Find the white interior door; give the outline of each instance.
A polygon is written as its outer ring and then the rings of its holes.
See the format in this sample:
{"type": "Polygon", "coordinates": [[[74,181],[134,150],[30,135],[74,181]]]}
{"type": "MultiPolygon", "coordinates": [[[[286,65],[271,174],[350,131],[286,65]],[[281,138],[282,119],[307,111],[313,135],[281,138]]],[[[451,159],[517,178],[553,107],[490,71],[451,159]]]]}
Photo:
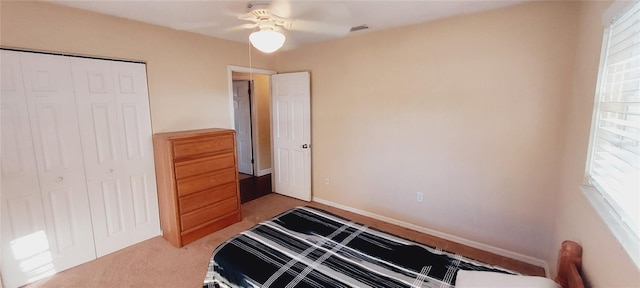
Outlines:
{"type": "Polygon", "coordinates": [[[160,234],[155,175],[152,153],[151,132],[147,91],[145,64],[127,63],[103,60],[75,58],[71,60],[79,115],[87,180],[97,256],[102,256],[160,234]]]}
{"type": "Polygon", "coordinates": [[[253,165],[251,125],[251,119],[250,90],[249,81],[241,80],[233,80],[234,118],[237,142],[238,164],[238,169],[240,173],[253,175],[253,165]]]}
{"type": "Polygon", "coordinates": [[[271,75],[272,99],[272,123],[274,170],[274,192],[307,201],[311,201],[311,166],[310,137],[311,133],[310,120],[310,77],[308,72],[300,72],[271,75]]]}
{"type": "MultiPolygon", "coordinates": [[[[11,90],[11,81],[6,77],[14,77],[13,81],[14,85],[23,85],[27,110],[18,107],[13,110],[24,114],[19,117],[12,117],[12,124],[2,125],[3,142],[5,133],[16,133],[21,138],[28,135],[24,132],[30,130],[33,143],[33,151],[37,170],[39,190],[33,190],[37,186],[22,187],[6,194],[23,195],[6,202],[4,188],[2,192],[3,202],[9,209],[12,234],[8,237],[2,236],[3,249],[7,240],[10,248],[2,251],[3,258],[12,256],[20,263],[17,274],[3,273],[5,281],[9,283],[26,280],[31,281],[94,259],[95,253],[85,179],[72,81],[68,59],[64,57],[30,53],[18,53],[2,51],[2,65],[14,65],[11,71],[17,71],[15,59],[19,59],[23,83],[16,82],[18,73],[14,73],[10,76],[3,75],[3,90],[11,90]],[[29,117],[29,129],[23,122],[25,114],[29,117]],[[40,215],[44,215],[46,227],[41,226],[40,215]],[[18,132],[22,127],[27,130],[18,132]],[[12,126],[17,122],[21,126],[12,126]],[[41,199],[36,199],[39,192],[41,199]]],[[[28,167],[30,160],[26,158],[12,164],[5,161],[5,147],[3,147],[3,183],[17,181],[9,172],[19,163],[28,167]]],[[[29,143],[24,142],[24,147],[17,148],[22,156],[30,150],[29,143]]],[[[3,262],[3,270],[8,266],[3,262]]]]}

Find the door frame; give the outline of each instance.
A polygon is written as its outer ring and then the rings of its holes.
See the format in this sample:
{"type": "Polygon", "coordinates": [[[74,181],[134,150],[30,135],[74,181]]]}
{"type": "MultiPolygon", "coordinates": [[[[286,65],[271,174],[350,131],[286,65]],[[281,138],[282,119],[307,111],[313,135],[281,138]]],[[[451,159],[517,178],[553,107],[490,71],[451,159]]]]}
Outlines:
{"type": "MultiPolygon", "coordinates": [[[[249,79],[252,91],[249,96],[250,97],[251,115],[251,130],[253,151],[253,157],[254,161],[253,166],[254,176],[263,176],[272,172],[272,167],[267,169],[259,169],[261,161],[259,154],[255,152],[258,148],[259,131],[257,120],[258,120],[256,107],[256,103],[254,91],[254,79],[249,79]]],[[[253,68],[240,66],[228,65],[228,77],[229,97],[230,125],[229,129],[235,129],[234,109],[233,100],[233,72],[269,75],[277,74],[277,71],[253,68]]]]}

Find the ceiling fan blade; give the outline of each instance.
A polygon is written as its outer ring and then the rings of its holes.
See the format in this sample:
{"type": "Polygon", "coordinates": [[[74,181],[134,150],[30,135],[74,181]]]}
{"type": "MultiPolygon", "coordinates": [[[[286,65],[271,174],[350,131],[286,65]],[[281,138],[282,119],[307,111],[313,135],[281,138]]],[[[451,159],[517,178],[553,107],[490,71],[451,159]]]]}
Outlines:
{"type": "Polygon", "coordinates": [[[329,35],[336,36],[343,36],[348,34],[350,29],[350,25],[340,24],[333,24],[314,21],[306,20],[302,20],[296,19],[289,22],[285,28],[294,31],[298,31],[312,33],[329,35]]]}
{"type": "Polygon", "coordinates": [[[283,18],[287,18],[291,17],[292,13],[291,1],[287,0],[275,0],[270,2],[268,8],[270,12],[271,13],[276,16],[283,18]]]}
{"type": "Polygon", "coordinates": [[[231,32],[245,30],[251,30],[257,27],[257,23],[247,23],[239,25],[224,29],[225,32],[231,32]]]}
{"type": "Polygon", "coordinates": [[[172,28],[178,30],[186,30],[184,31],[192,30],[217,27],[220,25],[218,22],[212,21],[203,21],[201,22],[188,22],[176,23],[169,26],[172,28]]]}
{"type": "Polygon", "coordinates": [[[350,11],[346,4],[336,1],[311,1],[289,0],[274,0],[269,3],[269,10],[272,14],[282,18],[300,18],[316,20],[335,19],[344,19],[350,17],[351,15],[350,11]]]}
{"type": "Polygon", "coordinates": [[[329,1],[325,2],[319,2],[322,3],[294,17],[299,18],[314,20],[327,21],[328,19],[337,20],[342,20],[347,19],[351,17],[351,12],[346,4],[340,2],[334,1],[329,1]]]}
{"type": "Polygon", "coordinates": [[[252,21],[256,20],[255,16],[252,15],[248,13],[244,14],[241,14],[237,16],[238,19],[248,21],[252,21]]]}

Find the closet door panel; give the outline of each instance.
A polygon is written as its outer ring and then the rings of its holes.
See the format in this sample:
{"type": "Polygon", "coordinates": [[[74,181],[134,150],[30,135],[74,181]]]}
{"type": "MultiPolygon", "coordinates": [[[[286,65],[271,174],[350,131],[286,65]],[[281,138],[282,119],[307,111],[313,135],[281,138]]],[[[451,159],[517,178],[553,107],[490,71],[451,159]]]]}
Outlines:
{"type": "Polygon", "coordinates": [[[86,185],[75,104],[70,65],[67,57],[41,54],[21,53],[20,58],[23,73],[26,98],[28,107],[36,160],[45,216],[47,220],[47,233],[52,260],[56,270],[62,270],[96,258],[95,254],[86,185]]]}
{"type": "Polygon", "coordinates": [[[108,237],[125,232],[125,218],[131,215],[125,215],[122,205],[123,201],[123,197],[122,189],[120,189],[120,181],[102,181],[99,189],[101,193],[97,196],[101,196],[101,200],[104,205],[105,218],[104,220],[106,224],[106,235],[108,237]]]}
{"type": "MultiPolygon", "coordinates": [[[[137,227],[142,227],[146,225],[149,225],[151,229],[154,229],[154,215],[159,215],[153,211],[152,207],[153,201],[150,199],[153,195],[154,190],[149,189],[148,184],[149,180],[145,174],[141,174],[139,175],[133,175],[130,177],[130,181],[132,189],[132,196],[134,211],[134,225],[137,227]]],[[[157,232],[152,232],[153,234],[157,232]]]]}
{"type": "Polygon", "coordinates": [[[113,70],[116,87],[116,102],[118,106],[119,120],[119,125],[122,129],[124,154],[122,160],[126,177],[126,181],[131,190],[133,207],[135,232],[133,236],[136,242],[142,241],[160,234],[159,214],[154,160],[148,91],[145,64],[136,63],[113,62],[113,70]]]}
{"type": "MultiPolygon", "coordinates": [[[[115,68],[120,62],[101,60],[75,58],[71,60],[82,135],[85,163],[87,175],[97,254],[101,256],[110,253],[159,234],[159,223],[151,225],[153,217],[159,217],[150,208],[152,203],[146,203],[156,194],[155,185],[151,186],[146,182],[147,174],[141,174],[145,180],[144,186],[140,184],[141,173],[135,167],[139,161],[150,161],[153,168],[153,157],[143,149],[153,149],[143,145],[145,136],[140,134],[145,122],[150,122],[148,115],[141,119],[137,107],[128,102],[122,103],[118,101],[120,93],[135,94],[136,80],[132,75],[120,75],[115,68]],[[145,234],[143,223],[155,227],[156,232],[152,234],[145,234]]],[[[145,138],[151,139],[151,132],[145,138]]],[[[146,96],[146,81],[144,87],[146,96]]]]}
{"type": "Polygon", "coordinates": [[[65,150],[65,146],[63,142],[68,135],[64,135],[65,131],[61,131],[60,122],[70,122],[64,113],[68,112],[60,103],[35,103],[33,111],[34,116],[33,120],[36,124],[39,140],[43,170],[47,172],[51,172],[55,174],[73,172],[68,170],[70,162],[73,164],[73,159],[65,159],[68,153],[65,150]]]}
{"type": "Polygon", "coordinates": [[[119,167],[120,151],[116,105],[114,100],[113,81],[109,62],[89,59],[83,59],[71,58],[74,81],[74,85],[76,96],[77,108],[83,147],[86,151],[84,152],[85,168],[88,182],[97,181],[113,180],[119,178],[114,174],[119,167]]]}
{"type": "Polygon", "coordinates": [[[73,190],[67,189],[63,189],[59,190],[54,190],[50,191],[51,208],[53,217],[52,221],[56,232],[56,241],[58,250],[63,251],[66,249],[72,248],[75,244],[74,234],[85,232],[83,231],[76,231],[73,222],[74,215],[73,208],[73,190]]]}
{"type": "Polygon", "coordinates": [[[0,194],[2,217],[2,273],[6,286],[19,286],[93,259],[95,255],[81,154],[75,112],[68,60],[63,57],[2,50],[1,55],[1,129],[2,177],[0,194]]]}
{"type": "Polygon", "coordinates": [[[7,286],[18,286],[27,283],[29,279],[39,275],[37,269],[29,268],[26,264],[43,255],[47,255],[48,243],[46,235],[46,224],[42,202],[30,125],[19,56],[19,52],[5,51],[0,51],[0,80],[0,132],[0,152],[2,156],[0,190],[1,231],[2,267],[3,280],[7,286]]]}
{"type": "Polygon", "coordinates": [[[90,59],[72,58],[71,63],[77,102],[86,172],[97,257],[105,255],[127,246],[131,241],[129,232],[133,216],[131,203],[128,199],[127,185],[123,183],[124,173],[123,168],[121,142],[118,124],[118,116],[114,90],[114,84],[110,61],[90,59]]]}

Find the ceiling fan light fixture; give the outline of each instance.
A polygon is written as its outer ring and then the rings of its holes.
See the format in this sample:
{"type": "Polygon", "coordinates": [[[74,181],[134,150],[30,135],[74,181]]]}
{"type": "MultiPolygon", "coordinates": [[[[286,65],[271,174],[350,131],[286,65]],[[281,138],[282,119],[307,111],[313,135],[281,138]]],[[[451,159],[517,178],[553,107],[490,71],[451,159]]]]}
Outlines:
{"type": "Polygon", "coordinates": [[[252,45],[257,49],[265,53],[271,53],[276,51],[282,47],[285,41],[285,36],[280,32],[268,29],[270,30],[261,30],[254,32],[250,34],[249,39],[252,45]]]}

